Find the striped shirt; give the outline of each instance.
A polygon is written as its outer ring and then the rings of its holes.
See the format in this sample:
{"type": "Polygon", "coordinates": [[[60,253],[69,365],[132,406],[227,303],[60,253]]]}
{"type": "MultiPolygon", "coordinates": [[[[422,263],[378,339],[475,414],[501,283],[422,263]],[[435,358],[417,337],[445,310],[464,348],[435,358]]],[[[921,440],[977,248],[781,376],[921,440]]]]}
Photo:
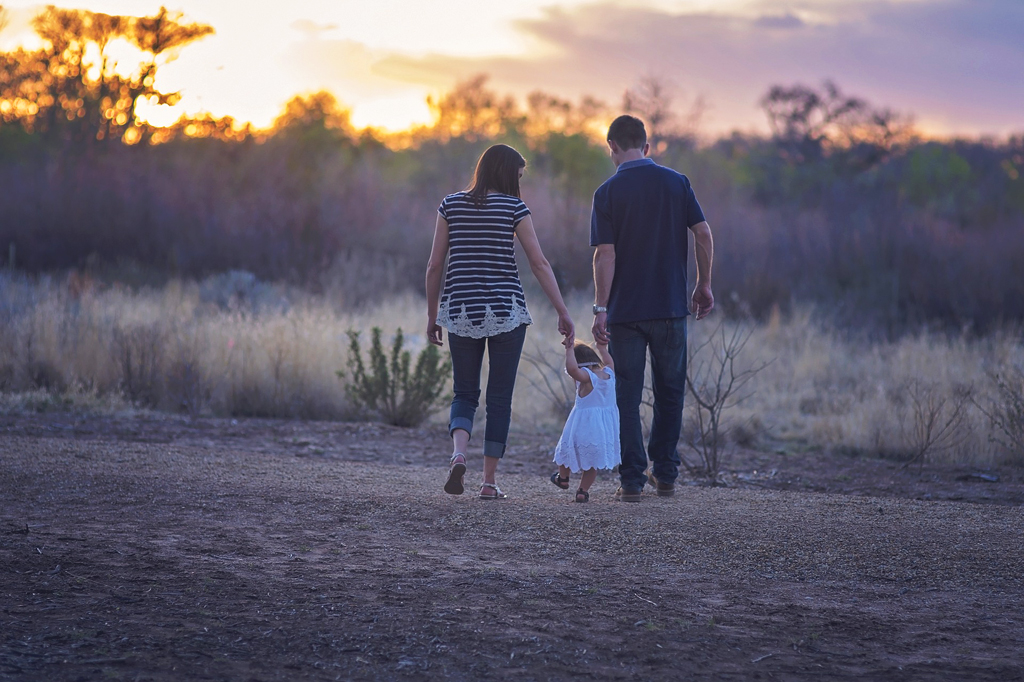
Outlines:
{"type": "Polygon", "coordinates": [[[439,309],[437,323],[456,335],[474,338],[484,338],[514,330],[523,324],[531,324],[532,320],[528,312],[515,258],[514,245],[514,231],[519,222],[531,212],[520,198],[503,194],[488,194],[480,206],[465,191],[445,196],[437,211],[448,222],[449,236],[448,264],[439,309]]]}

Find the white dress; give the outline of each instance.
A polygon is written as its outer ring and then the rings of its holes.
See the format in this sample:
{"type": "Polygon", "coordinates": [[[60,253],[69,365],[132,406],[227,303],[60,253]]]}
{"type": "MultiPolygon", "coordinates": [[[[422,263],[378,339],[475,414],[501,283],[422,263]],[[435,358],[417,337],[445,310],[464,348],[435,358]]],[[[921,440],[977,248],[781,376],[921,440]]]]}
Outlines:
{"type": "Polygon", "coordinates": [[[602,379],[585,367],[581,368],[590,375],[593,390],[584,397],[580,397],[578,381],[575,403],[568,417],[562,434],[556,446],[553,460],[556,464],[568,467],[573,473],[589,469],[611,469],[620,463],[619,419],[615,395],[615,374],[609,367],[603,369],[609,375],[609,379],[602,379]]]}

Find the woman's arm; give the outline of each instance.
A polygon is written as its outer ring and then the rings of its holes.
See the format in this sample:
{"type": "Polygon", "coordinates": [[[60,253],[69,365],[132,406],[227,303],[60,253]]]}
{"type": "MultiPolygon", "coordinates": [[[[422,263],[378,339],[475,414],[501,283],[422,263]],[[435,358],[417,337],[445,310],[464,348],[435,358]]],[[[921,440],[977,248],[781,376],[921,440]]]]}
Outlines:
{"type": "Polygon", "coordinates": [[[435,231],[431,251],[426,270],[427,326],[427,337],[431,344],[442,346],[442,329],[436,321],[438,311],[443,268],[449,245],[449,235],[448,224],[445,218],[438,214],[436,220],[435,231]]]}
{"type": "Polygon", "coordinates": [[[527,215],[516,226],[515,231],[527,257],[532,271],[542,289],[558,314],[558,330],[565,338],[570,349],[574,339],[574,325],[562,297],[549,262],[544,255],[538,240],[532,220],[532,216],[527,215]]]}
{"type": "MultiPolygon", "coordinates": [[[[582,386],[590,386],[591,382],[590,375],[584,370],[578,366],[572,344],[568,344],[565,348],[566,355],[565,360],[566,371],[572,378],[581,383],[582,386]]],[[[589,389],[581,391],[581,393],[587,393],[589,389]]]]}

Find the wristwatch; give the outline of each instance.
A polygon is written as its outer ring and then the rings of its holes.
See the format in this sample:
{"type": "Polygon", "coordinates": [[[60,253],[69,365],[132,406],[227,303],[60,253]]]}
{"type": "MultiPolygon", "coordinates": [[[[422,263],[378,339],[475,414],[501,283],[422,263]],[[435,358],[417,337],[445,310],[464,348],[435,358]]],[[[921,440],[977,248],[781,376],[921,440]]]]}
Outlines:
{"type": "Polygon", "coordinates": [[[602,313],[607,313],[607,306],[601,306],[594,304],[592,310],[593,308],[593,314],[596,315],[602,313]]]}

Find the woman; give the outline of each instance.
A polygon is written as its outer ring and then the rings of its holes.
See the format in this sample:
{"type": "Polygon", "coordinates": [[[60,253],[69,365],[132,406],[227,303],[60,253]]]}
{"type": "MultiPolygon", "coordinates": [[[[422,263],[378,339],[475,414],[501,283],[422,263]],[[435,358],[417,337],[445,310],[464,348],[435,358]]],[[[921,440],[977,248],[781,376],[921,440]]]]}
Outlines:
{"type": "Polygon", "coordinates": [[[426,271],[426,291],[428,306],[427,337],[432,344],[442,346],[442,327],[448,328],[453,370],[454,396],[450,413],[449,430],[454,444],[445,493],[463,494],[467,451],[480,394],[480,375],[485,347],[489,362],[486,401],[483,477],[479,498],[490,500],[507,498],[495,482],[495,470],[505,450],[510,423],[512,394],[527,327],[531,322],[515,261],[514,240],[517,236],[536,278],[558,315],[558,330],[570,344],[574,339],[574,326],[562,298],[552,270],[539,245],[529,210],[521,199],[519,182],[527,163],[515,149],[501,144],[489,147],[479,159],[471,188],[445,197],[438,210],[432,248],[426,271]],[[442,270],[447,255],[448,265],[441,291],[442,270]]]}

